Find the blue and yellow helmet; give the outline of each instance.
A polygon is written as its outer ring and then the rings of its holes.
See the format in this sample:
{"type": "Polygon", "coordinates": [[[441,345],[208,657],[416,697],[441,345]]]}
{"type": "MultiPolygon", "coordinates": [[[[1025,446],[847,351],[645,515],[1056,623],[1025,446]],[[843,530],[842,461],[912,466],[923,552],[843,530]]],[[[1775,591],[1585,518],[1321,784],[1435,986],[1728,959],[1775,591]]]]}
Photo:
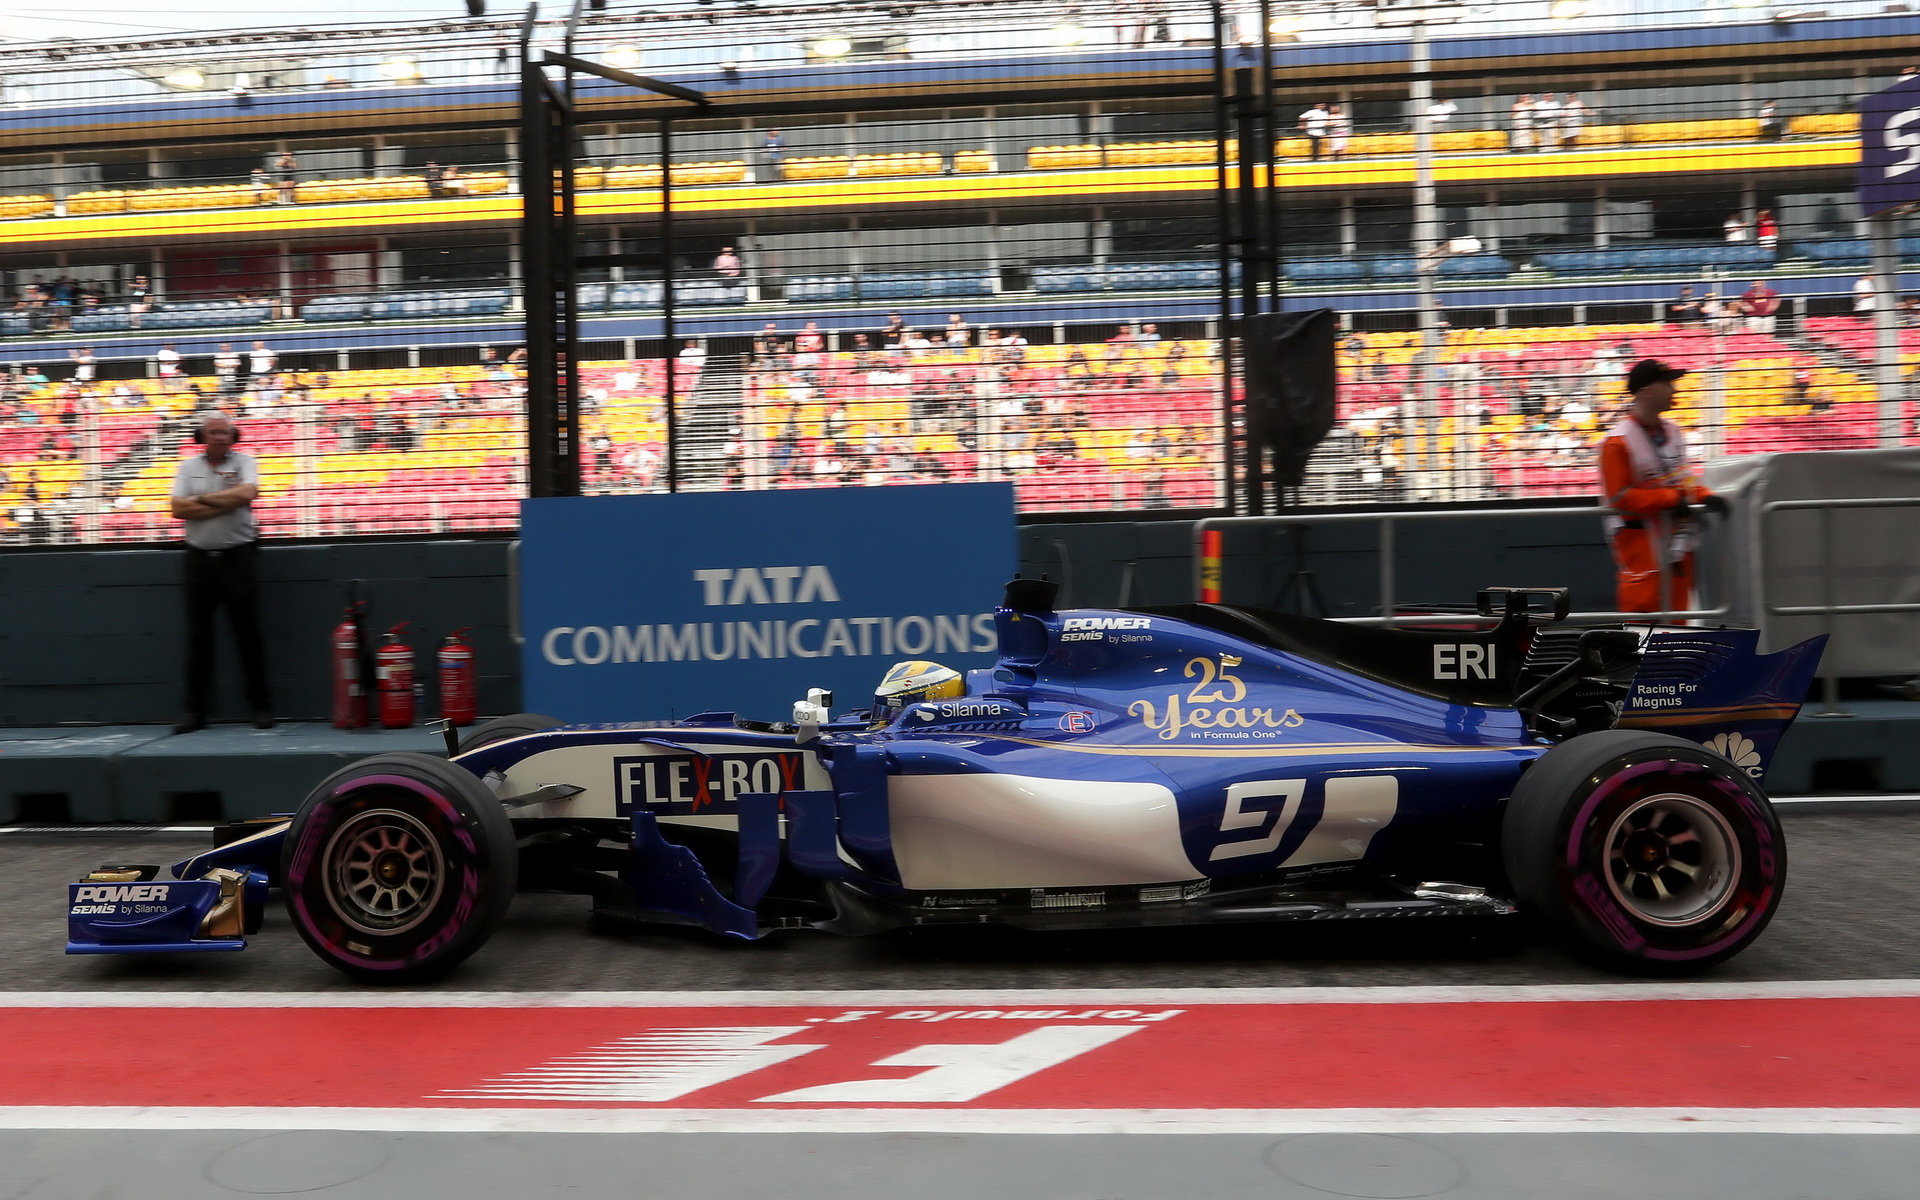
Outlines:
{"type": "Polygon", "coordinates": [[[876,725],[889,722],[908,706],[926,700],[949,699],[965,695],[965,678],[956,670],[928,660],[913,660],[896,663],[886,672],[875,693],[872,716],[876,725]]]}

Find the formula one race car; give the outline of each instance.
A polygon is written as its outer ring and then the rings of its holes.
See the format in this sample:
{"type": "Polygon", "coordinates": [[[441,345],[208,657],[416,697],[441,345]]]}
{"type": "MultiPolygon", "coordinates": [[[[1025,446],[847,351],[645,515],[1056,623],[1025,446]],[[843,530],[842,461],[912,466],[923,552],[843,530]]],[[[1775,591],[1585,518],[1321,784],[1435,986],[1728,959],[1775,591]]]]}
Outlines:
{"type": "Polygon", "coordinates": [[[70,892],[70,953],[237,949],[257,926],[269,887],[281,888],[294,928],[325,961],[364,981],[418,981],[443,974],[482,946],[519,889],[586,894],[599,915],[690,923],[742,940],[792,927],[859,935],[907,925],[981,922],[1040,928],[1532,913],[1586,955],[1623,970],[1679,974],[1729,959],[1759,936],[1780,902],[1787,864],[1781,829],[1758,781],[1817,668],[1821,639],[1762,656],[1753,630],[1564,627],[1568,596],[1560,589],[1488,589],[1478,614],[1388,630],[1218,604],[1056,613],[1052,583],[1016,579],[997,613],[998,663],[965,675],[925,662],[889,671],[871,710],[834,720],[817,692],[778,725],[713,712],[666,724],[568,725],[524,714],[479,727],[450,758],[389,752],[345,768],[320,784],[292,816],[225,828],[222,846],[172,867],[102,868],[70,892]]]}

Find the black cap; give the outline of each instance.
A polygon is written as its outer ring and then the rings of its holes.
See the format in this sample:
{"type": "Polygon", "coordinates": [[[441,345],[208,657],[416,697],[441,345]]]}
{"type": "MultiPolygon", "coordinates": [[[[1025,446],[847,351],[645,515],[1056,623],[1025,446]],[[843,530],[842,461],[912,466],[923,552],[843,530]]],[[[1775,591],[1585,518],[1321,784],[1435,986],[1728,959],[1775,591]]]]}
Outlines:
{"type": "Polygon", "coordinates": [[[1626,380],[1626,391],[1635,392],[1654,383],[1675,380],[1689,373],[1686,369],[1673,367],[1661,361],[1649,358],[1639,361],[1628,372],[1626,380]]]}

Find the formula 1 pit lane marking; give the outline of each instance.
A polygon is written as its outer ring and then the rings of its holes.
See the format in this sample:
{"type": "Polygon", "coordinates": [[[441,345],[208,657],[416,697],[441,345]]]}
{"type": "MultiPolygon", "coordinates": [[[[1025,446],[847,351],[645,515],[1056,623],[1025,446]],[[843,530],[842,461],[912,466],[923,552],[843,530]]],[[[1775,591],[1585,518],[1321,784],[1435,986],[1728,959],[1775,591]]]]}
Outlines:
{"type": "Polygon", "coordinates": [[[533,1004],[525,997],[363,994],[158,999],[45,994],[0,1005],[0,1126],[118,1128],[127,1109],[198,1128],[277,1119],[275,1110],[297,1108],[320,1128],[365,1112],[414,1114],[375,1127],[600,1129],[965,1128],[1047,1131],[1293,1126],[1382,1120],[1423,1128],[1458,1120],[1483,1128],[1827,1128],[1831,1126],[1920,1134],[1920,987],[1909,981],[1856,984],[1677,985],[1664,987],[1327,989],[1136,993],[1021,992],[913,993],[913,1002],[825,992],[802,1002],[764,997],[700,1003],[685,995],[567,996],[568,1004],[533,1004]]]}
{"type": "Polygon", "coordinates": [[[747,1110],[664,1108],[581,1109],[43,1108],[0,1108],[0,1130],[259,1131],[353,1130],[380,1133],[802,1133],[806,1134],[905,1133],[1061,1135],[1066,1134],[1256,1134],[1269,1136],[1326,1133],[1450,1134],[1459,1133],[1733,1133],[1920,1136],[1920,1110],[1665,1109],[1123,1110],[945,1109],[905,1108],[747,1110]]]}

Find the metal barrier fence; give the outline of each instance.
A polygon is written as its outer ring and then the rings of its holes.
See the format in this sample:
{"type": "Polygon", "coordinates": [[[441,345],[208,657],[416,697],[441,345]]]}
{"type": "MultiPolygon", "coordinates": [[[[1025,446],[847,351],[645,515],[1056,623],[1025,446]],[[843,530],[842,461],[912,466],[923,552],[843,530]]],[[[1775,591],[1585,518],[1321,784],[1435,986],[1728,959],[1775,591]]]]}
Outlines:
{"type": "MultiPolygon", "coordinates": [[[[1217,603],[1223,591],[1221,574],[1224,564],[1220,532],[1230,529],[1372,524],[1380,527],[1378,617],[1336,618],[1350,623],[1391,626],[1399,622],[1395,602],[1397,534],[1401,525],[1450,521],[1566,518],[1571,514],[1590,513],[1598,520],[1613,510],[1557,507],[1450,510],[1403,510],[1376,512],[1214,518],[1198,521],[1194,528],[1194,598],[1217,603]]],[[[1633,613],[1594,611],[1570,613],[1569,620],[1584,623],[1661,620],[1678,621],[1723,618],[1730,612],[1726,601],[1713,608],[1633,613]]],[[[1719,595],[1729,595],[1728,559],[1722,558],[1715,579],[1719,595]]],[[[1671,589],[1665,563],[1661,564],[1660,594],[1666,597],[1671,589]]],[[[1597,552],[1608,553],[1604,541],[1595,547],[1597,552]]]]}
{"type": "MultiPolygon", "coordinates": [[[[1901,602],[1874,604],[1836,604],[1833,597],[1836,584],[1834,519],[1835,510],[1909,508],[1920,507],[1920,497],[1867,497],[1770,501],[1760,505],[1759,568],[1756,574],[1760,587],[1758,599],[1760,611],[1777,616],[1822,616],[1824,631],[1831,639],[1836,617],[1854,615],[1920,613],[1920,602],[1901,602]],[[1791,511],[1820,511],[1820,584],[1822,603],[1815,605],[1784,605],[1773,602],[1767,566],[1769,535],[1777,513],[1791,511]]],[[[1856,715],[1838,708],[1838,676],[1822,667],[1823,708],[1812,716],[1826,717],[1849,717],[1856,715]]]]}

